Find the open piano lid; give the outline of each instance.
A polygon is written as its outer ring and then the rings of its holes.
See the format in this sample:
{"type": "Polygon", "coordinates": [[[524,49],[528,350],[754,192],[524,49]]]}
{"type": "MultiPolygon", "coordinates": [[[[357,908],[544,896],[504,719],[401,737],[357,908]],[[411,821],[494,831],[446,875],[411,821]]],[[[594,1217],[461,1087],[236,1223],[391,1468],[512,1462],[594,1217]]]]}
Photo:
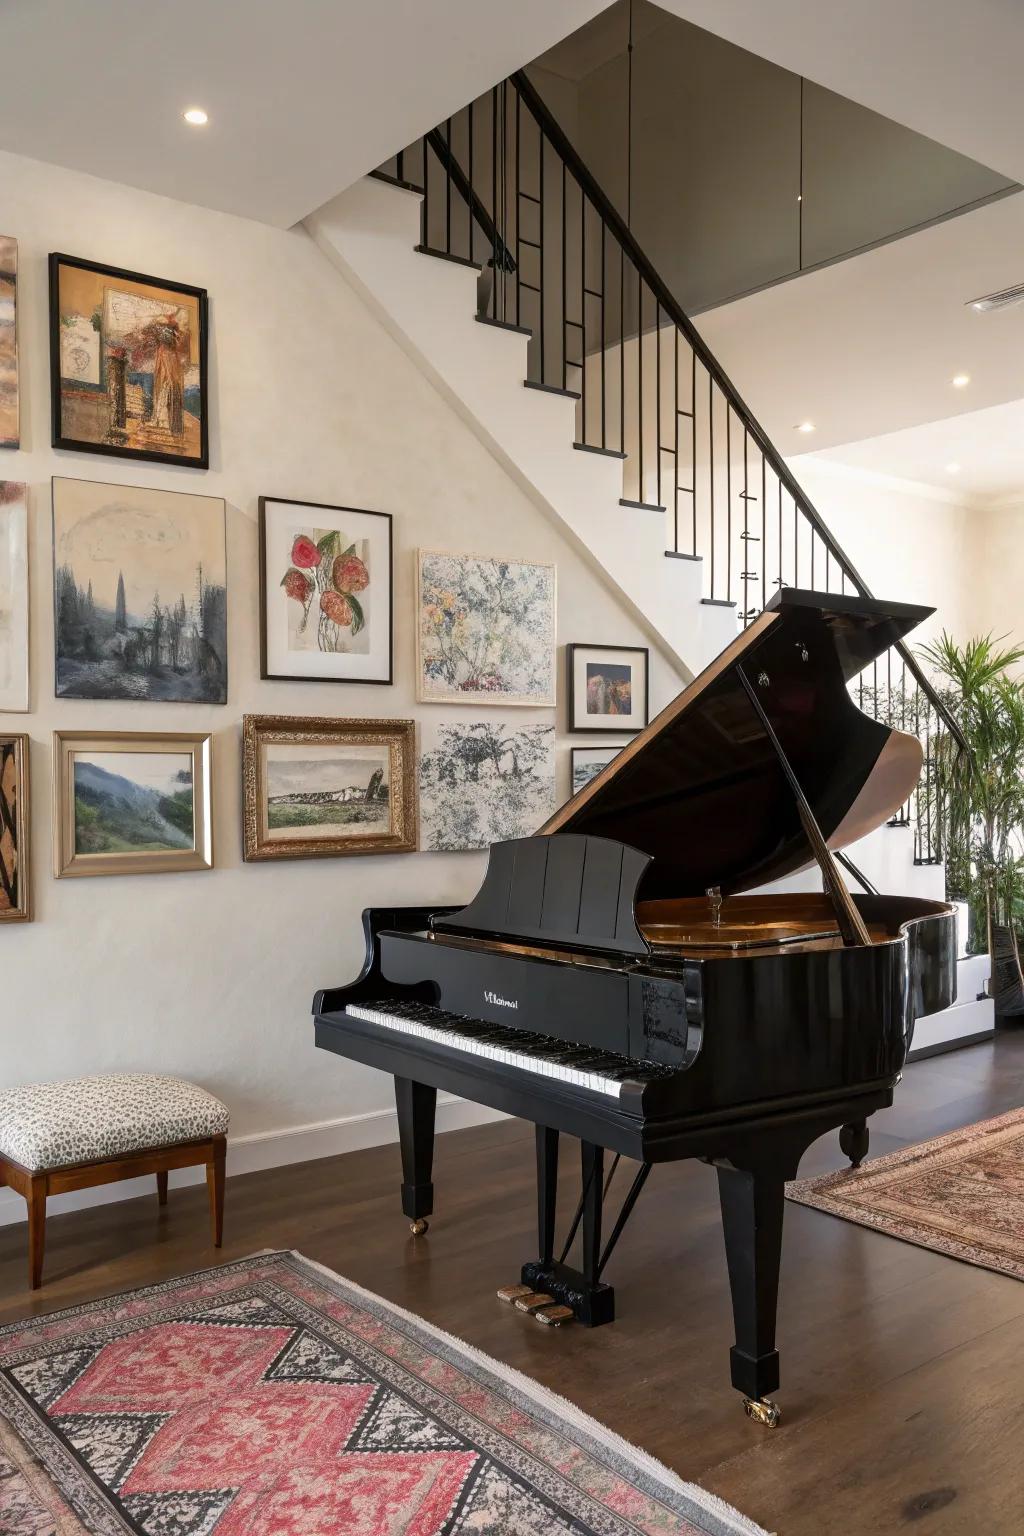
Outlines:
{"type": "MultiPolygon", "coordinates": [[[[546,823],[541,834],[576,833],[615,839],[652,856],[639,893],[646,899],[702,895],[714,885],[725,894],[748,890],[806,867],[812,861],[795,798],[737,672],[741,666],[756,692],[830,848],[842,848],[885,822],[907,799],[921,774],[922,750],[916,738],[871,719],[858,708],[846,685],[932,612],[931,608],[786,588],[774,597],[755,621],[593,780],[546,823]]],[[[890,681],[883,665],[876,680],[869,671],[864,685],[884,689],[890,681]]]]}

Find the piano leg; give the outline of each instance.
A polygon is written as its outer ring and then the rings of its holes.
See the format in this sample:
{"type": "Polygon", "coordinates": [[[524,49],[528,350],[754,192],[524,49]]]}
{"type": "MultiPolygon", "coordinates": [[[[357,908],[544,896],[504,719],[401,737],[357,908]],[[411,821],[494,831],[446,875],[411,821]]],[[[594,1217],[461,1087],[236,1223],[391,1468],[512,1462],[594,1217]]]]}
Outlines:
{"type": "Polygon", "coordinates": [[[419,1237],[427,1231],[429,1224],[426,1218],[432,1213],[433,1203],[432,1165],[436,1099],[436,1089],[409,1079],[395,1077],[395,1086],[403,1175],[401,1194],[403,1212],[410,1218],[412,1235],[419,1237]]]}
{"type": "Polygon", "coordinates": [[[714,1159],[717,1172],[736,1337],[730,1356],[732,1385],[744,1395],[747,1415],[772,1428],[779,1422],[779,1408],[768,1396],[779,1387],[779,1357],[775,1346],[776,1322],[786,1182],[795,1176],[800,1158],[813,1135],[797,1133],[756,1139],[726,1157],[714,1159]]]}
{"type": "Polygon", "coordinates": [[[541,1263],[548,1267],[553,1261],[555,1236],[559,1131],[537,1124],[536,1131],[538,1216],[538,1237],[541,1263]]]}
{"type": "Polygon", "coordinates": [[[858,1168],[867,1155],[869,1147],[869,1132],[866,1119],[861,1119],[842,1126],[839,1138],[841,1150],[849,1158],[853,1169],[858,1168]]]}

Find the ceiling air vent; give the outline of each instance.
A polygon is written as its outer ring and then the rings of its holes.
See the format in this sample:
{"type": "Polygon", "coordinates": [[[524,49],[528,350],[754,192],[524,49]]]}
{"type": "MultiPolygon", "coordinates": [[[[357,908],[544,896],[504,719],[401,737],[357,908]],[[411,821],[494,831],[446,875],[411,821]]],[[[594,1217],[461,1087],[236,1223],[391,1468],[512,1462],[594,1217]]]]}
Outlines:
{"type": "Polygon", "coordinates": [[[989,294],[969,301],[967,307],[978,312],[987,312],[1007,308],[1024,302],[1024,282],[1012,287],[989,294]]]}

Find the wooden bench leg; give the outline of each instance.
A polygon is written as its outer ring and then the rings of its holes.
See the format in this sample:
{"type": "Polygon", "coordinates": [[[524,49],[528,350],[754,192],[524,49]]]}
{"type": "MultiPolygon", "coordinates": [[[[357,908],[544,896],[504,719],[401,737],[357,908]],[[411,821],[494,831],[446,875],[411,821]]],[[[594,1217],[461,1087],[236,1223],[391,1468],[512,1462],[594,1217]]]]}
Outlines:
{"type": "Polygon", "coordinates": [[[29,1239],[29,1281],[31,1289],[39,1289],[41,1285],[44,1258],[47,1187],[47,1175],[33,1175],[27,1196],[29,1239]]]}
{"type": "Polygon", "coordinates": [[[222,1136],[214,1139],[213,1158],[206,1164],[213,1242],[217,1248],[222,1247],[225,1179],[226,1138],[222,1136]]]}
{"type": "Polygon", "coordinates": [[[160,1170],[156,1174],[158,1197],[158,1202],[160,1206],[165,1206],[168,1201],[168,1180],[169,1176],[167,1170],[160,1170]]]}

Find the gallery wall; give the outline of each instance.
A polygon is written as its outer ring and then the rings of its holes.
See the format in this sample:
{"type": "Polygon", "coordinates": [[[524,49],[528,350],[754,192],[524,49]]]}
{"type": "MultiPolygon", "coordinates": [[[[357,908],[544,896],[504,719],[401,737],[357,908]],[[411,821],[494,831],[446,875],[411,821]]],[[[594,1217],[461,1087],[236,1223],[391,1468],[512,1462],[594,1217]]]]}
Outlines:
{"type": "MultiPolygon", "coordinates": [[[[485,867],[483,853],[400,855],[242,864],[239,723],[246,712],[557,723],[557,794],[567,794],[570,740],[565,731],[564,642],[647,644],[648,639],[387,335],[303,231],[286,232],[0,153],[0,222],[20,243],[21,451],[0,454],[0,476],[30,485],[32,640],[31,713],[0,716],[0,728],[30,733],[35,921],[0,927],[0,1085],[119,1069],[181,1073],[221,1095],[230,1105],[235,1169],[388,1139],[393,1133],[390,1083],[380,1075],[313,1050],[310,1006],[315,989],[352,978],[363,958],[359,914],[367,904],[458,902],[475,892],[485,867]],[[227,706],[54,699],[49,477],[55,475],[224,496],[227,503],[229,689],[227,706]],[[205,287],[210,295],[210,470],[203,472],[49,448],[46,257],[55,250],[205,287]],[[259,681],[256,515],[259,495],[343,504],[393,513],[395,544],[395,686],[259,681]],[[51,874],[51,733],[56,729],[213,731],[215,868],[211,872],[55,881],[51,874]],[[413,606],[415,550],[421,546],[550,561],[558,566],[558,709],[477,709],[415,703],[413,606]]],[[[678,691],[679,676],[652,650],[651,711],[678,691]]],[[[456,1106],[441,1111],[442,1127],[481,1112],[456,1106]]],[[[0,1219],[18,1219],[24,1204],[0,1196],[0,1219]]],[[[576,737],[577,746],[625,738],[576,737]]]]}

